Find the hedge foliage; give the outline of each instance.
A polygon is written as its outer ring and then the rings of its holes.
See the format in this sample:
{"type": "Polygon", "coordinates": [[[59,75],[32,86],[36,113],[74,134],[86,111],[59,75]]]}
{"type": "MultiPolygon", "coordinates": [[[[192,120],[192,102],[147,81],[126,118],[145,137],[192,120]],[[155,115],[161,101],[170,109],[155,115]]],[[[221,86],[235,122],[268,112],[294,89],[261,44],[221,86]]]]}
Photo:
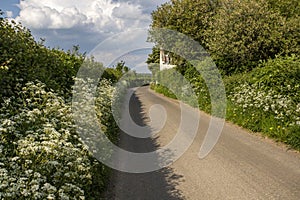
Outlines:
{"type": "MultiPolygon", "coordinates": [[[[99,199],[107,184],[110,169],[95,159],[84,142],[79,136],[76,130],[79,126],[74,121],[74,113],[71,107],[72,90],[75,81],[75,77],[85,58],[84,54],[79,53],[79,47],[75,46],[72,50],[66,52],[59,49],[51,49],[44,46],[42,41],[36,42],[28,29],[19,24],[0,17],[0,115],[0,199],[99,199]]],[[[117,140],[119,131],[112,114],[111,104],[116,92],[111,82],[118,80],[118,71],[114,69],[106,70],[101,63],[94,62],[93,59],[86,59],[85,64],[93,66],[92,70],[96,70],[104,72],[95,100],[95,109],[104,134],[113,141],[117,140]]],[[[81,79],[86,86],[85,80],[81,79]]]]}
{"type": "MultiPolygon", "coordinates": [[[[265,135],[273,138],[278,141],[283,142],[300,151],[300,84],[300,61],[299,56],[293,55],[292,56],[280,57],[263,62],[259,66],[249,73],[242,73],[224,77],[223,80],[226,91],[227,103],[226,119],[256,132],[261,132],[265,135]]],[[[189,82],[191,87],[198,98],[197,104],[189,101],[190,95],[183,92],[186,87],[177,79],[170,78],[176,73],[175,70],[165,70],[157,73],[158,85],[152,84],[151,88],[157,92],[169,97],[179,99],[208,113],[211,113],[212,104],[209,90],[203,77],[196,69],[191,67],[185,73],[184,78],[189,82]],[[173,93],[175,84],[178,89],[173,93]],[[181,95],[175,95],[176,93],[181,95]]]]}
{"type": "MultiPolygon", "coordinates": [[[[222,75],[226,90],[227,102],[227,119],[252,130],[257,131],[290,145],[294,148],[300,149],[300,138],[299,134],[300,120],[299,116],[300,96],[299,88],[300,66],[299,58],[300,48],[300,26],[299,21],[300,1],[292,0],[208,0],[182,0],[178,1],[173,0],[160,6],[152,14],[152,28],[167,28],[183,33],[195,40],[206,49],[215,62],[222,75]]],[[[210,96],[210,92],[202,74],[198,72],[199,66],[195,66],[171,52],[173,64],[177,65],[176,70],[182,74],[190,83],[194,91],[198,96],[198,104],[200,109],[210,113],[212,108],[210,96]]],[[[150,31],[150,39],[157,45],[149,56],[148,63],[160,85],[151,85],[155,90],[171,97],[175,96],[160,77],[165,73],[164,77],[172,77],[173,71],[158,72],[156,65],[158,61],[159,50],[163,45],[162,40],[150,31]]],[[[181,40],[173,44],[176,48],[180,48],[181,40]]]]}
{"type": "MultiPolygon", "coordinates": [[[[261,61],[265,61],[278,55],[285,56],[289,56],[293,54],[299,54],[300,50],[299,45],[300,32],[299,17],[299,1],[291,0],[284,1],[280,0],[217,0],[213,1],[205,0],[198,0],[192,1],[188,0],[174,1],[163,4],[152,13],[152,22],[151,27],[156,28],[165,28],[174,30],[185,34],[195,40],[207,50],[215,61],[222,73],[228,75],[245,71],[250,71],[257,66],[261,61]]],[[[181,68],[186,68],[185,63],[181,60],[172,59],[181,68]]],[[[152,35],[150,30],[150,37],[159,47],[159,39],[152,35]]],[[[152,54],[157,54],[158,52],[154,50],[152,54]]],[[[150,55],[151,58],[156,56],[150,55]]]]}
{"type": "Polygon", "coordinates": [[[0,18],[0,50],[1,54],[0,59],[0,85],[1,89],[0,96],[7,97],[15,95],[15,89],[17,84],[21,84],[23,85],[29,81],[38,80],[46,84],[47,88],[52,89],[56,92],[63,94],[66,98],[70,93],[71,87],[74,83],[73,79],[81,65],[84,58],[84,55],[79,54],[75,46],[73,51],[64,52],[64,51],[57,49],[49,49],[44,46],[42,42],[36,42],[28,29],[24,28],[21,24],[16,24],[15,22],[9,23],[6,19],[0,18]]]}

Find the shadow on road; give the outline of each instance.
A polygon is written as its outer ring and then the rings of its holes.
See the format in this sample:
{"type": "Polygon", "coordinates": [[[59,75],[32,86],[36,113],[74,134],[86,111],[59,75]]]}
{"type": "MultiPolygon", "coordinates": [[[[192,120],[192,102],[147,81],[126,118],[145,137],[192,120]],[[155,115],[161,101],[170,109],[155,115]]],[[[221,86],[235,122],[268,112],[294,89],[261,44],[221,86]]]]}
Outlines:
{"type": "MultiPolygon", "coordinates": [[[[176,174],[171,168],[167,167],[157,171],[153,172],[138,174],[132,174],[113,170],[111,181],[107,192],[104,199],[133,200],[153,200],[157,199],[170,200],[179,200],[184,199],[182,192],[177,189],[176,187],[179,183],[183,181],[183,176],[176,174]]],[[[145,139],[132,137],[125,133],[121,131],[119,146],[124,149],[128,151],[139,153],[151,152],[156,150],[159,146],[156,138],[147,138],[145,139]]],[[[147,116],[145,116],[142,104],[135,92],[131,97],[129,107],[131,116],[135,123],[141,126],[146,126],[147,116]]],[[[157,155],[157,161],[164,158],[160,157],[162,156],[157,155]]]]}

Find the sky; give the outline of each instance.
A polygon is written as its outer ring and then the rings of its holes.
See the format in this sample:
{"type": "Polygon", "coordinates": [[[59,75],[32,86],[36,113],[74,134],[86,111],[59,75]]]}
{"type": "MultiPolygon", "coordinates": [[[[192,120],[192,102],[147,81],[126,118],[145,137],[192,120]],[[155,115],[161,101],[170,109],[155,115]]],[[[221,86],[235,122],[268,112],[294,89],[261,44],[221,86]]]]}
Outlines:
{"type": "Polygon", "coordinates": [[[41,37],[46,40],[45,45],[52,48],[57,47],[66,50],[70,49],[75,45],[80,45],[80,52],[85,52],[89,55],[93,55],[97,60],[105,63],[105,65],[110,66],[119,59],[127,59],[126,64],[132,67],[138,66],[141,68],[153,44],[146,44],[147,34],[147,30],[151,22],[151,12],[163,3],[169,0],[20,0],[0,0],[0,8],[4,13],[7,18],[20,22],[26,27],[30,29],[34,37],[39,41],[41,37]],[[105,57],[106,61],[102,61],[105,57]]]}

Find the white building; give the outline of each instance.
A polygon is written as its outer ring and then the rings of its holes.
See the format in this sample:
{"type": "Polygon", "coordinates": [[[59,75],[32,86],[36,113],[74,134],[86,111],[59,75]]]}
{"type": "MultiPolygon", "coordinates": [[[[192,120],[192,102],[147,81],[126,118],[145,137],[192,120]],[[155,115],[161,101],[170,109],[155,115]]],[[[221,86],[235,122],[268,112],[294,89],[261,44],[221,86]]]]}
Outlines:
{"type": "Polygon", "coordinates": [[[172,64],[172,59],[169,54],[170,53],[164,53],[166,52],[162,49],[160,49],[160,71],[167,69],[170,69],[176,67],[176,65],[172,65],[171,62],[172,64]]]}

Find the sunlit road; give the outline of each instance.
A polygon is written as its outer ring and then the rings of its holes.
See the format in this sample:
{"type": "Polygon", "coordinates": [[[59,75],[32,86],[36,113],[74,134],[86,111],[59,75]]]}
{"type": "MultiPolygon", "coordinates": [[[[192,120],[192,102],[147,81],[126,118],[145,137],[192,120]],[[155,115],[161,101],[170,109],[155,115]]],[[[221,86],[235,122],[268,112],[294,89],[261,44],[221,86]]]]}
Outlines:
{"type": "MultiPolygon", "coordinates": [[[[194,112],[198,112],[201,117],[197,136],[192,145],[184,155],[169,167],[153,172],[141,174],[132,174],[114,171],[110,186],[105,198],[108,199],[133,200],[137,199],[141,200],[146,199],[152,200],[161,199],[189,199],[193,200],[200,199],[239,199],[300,199],[300,154],[290,151],[281,145],[275,144],[269,140],[250,133],[234,125],[227,123],[224,127],[222,134],[217,144],[213,150],[208,156],[201,160],[198,157],[200,147],[207,130],[210,119],[209,116],[195,109],[194,112]]],[[[142,87],[136,91],[130,102],[130,112],[134,121],[138,124],[143,125],[149,123],[147,113],[152,105],[158,104],[164,107],[167,115],[167,120],[163,128],[158,134],[151,138],[145,139],[137,139],[122,133],[119,146],[127,150],[134,152],[150,152],[169,143],[173,138],[177,130],[180,123],[180,108],[177,101],[169,99],[150,91],[148,87],[142,87]]]]}

